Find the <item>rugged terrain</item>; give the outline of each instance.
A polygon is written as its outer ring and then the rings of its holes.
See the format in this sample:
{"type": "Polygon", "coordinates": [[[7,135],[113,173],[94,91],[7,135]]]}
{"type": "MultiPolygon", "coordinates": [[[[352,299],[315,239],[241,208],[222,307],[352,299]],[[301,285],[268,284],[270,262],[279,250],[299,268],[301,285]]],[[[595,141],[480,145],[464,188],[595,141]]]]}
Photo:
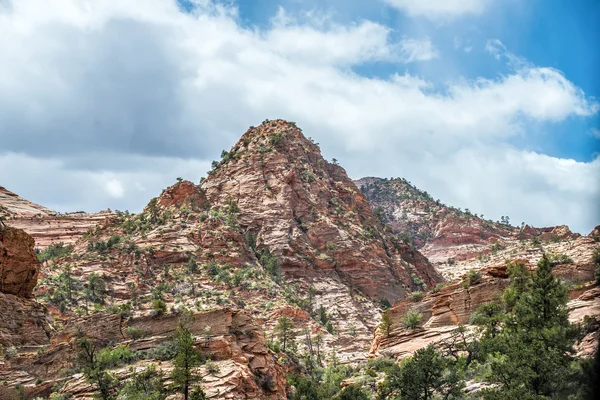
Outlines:
{"type": "MultiPolygon", "coordinates": [[[[275,338],[274,328],[280,317],[287,316],[294,324],[301,358],[316,345],[321,365],[331,358],[348,364],[365,361],[383,306],[408,296],[411,292],[431,289],[443,279],[417,250],[394,237],[373,213],[366,199],[340,166],[325,162],[318,147],[292,123],[277,119],[249,129],[213,168],[199,186],[187,181],[177,182],[151,201],[141,214],[108,213],[65,252],[45,263],[35,293],[37,316],[52,322],[46,334],[20,342],[2,344],[13,354],[4,365],[4,380],[7,385],[22,384],[27,394],[46,393],[58,383],[62,391],[84,399],[92,389],[79,374],[63,377],[72,361],[74,332],[87,332],[98,340],[126,344],[142,352],[167,340],[184,308],[196,313],[192,330],[199,343],[206,334],[217,349],[205,349],[217,362],[221,375],[205,373],[202,385],[209,398],[225,398],[224,391],[231,392],[230,398],[285,398],[284,365],[266,345],[275,338]],[[89,294],[99,276],[107,291],[101,300],[89,294]],[[126,333],[129,327],[139,327],[144,334],[134,342],[126,333]],[[155,309],[156,301],[165,303],[165,311],[155,309]]],[[[42,208],[11,195],[9,226],[22,226],[25,213],[42,219],[53,217],[42,208]]],[[[169,372],[169,362],[162,362],[160,369],[169,372]]],[[[128,368],[113,373],[126,376],[128,368]]],[[[35,235],[35,226],[23,226],[35,235]]]]}
{"type": "Polygon", "coordinates": [[[467,209],[463,210],[443,204],[440,200],[434,200],[427,192],[420,190],[404,179],[363,178],[355,182],[363,192],[377,215],[388,224],[396,234],[406,242],[414,245],[435,266],[436,270],[450,280],[459,279],[468,269],[479,269],[500,263],[506,259],[525,258],[533,262],[539,259],[542,250],[557,254],[568,253],[577,264],[589,262],[594,246],[590,245],[598,236],[593,233],[586,237],[571,232],[567,226],[540,228],[531,227],[523,223],[518,227],[511,225],[509,217],[503,217],[503,221],[492,221],[467,209]]]}
{"type": "Polygon", "coordinates": [[[43,249],[54,243],[73,244],[91,228],[111,214],[110,210],[102,211],[98,213],[73,212],[62,214],[24,199],[0,185],[0,207],[4,207],[0,212],[4,215],[10,225],[24,230],[33,237],[37,248],[43,249]]]}
{"type": "MultiPolygon", "coordinates": [[[[121,381],[153,363],[165,374],[164,384],[173,367],[172,359],[159,356],[170,344],[179,319],[189,310],[194,314],[188,325],[198,349],[213,362],[198,367],[202,388],[210,399],[285,399],[292,390],[285,377],[311,365],[365,365],[368,358],[386,354],[402,359],[425,345],[450,339],[459,323],[468,325],[475,308],[499,295],[508,284],[506,262],[518,259],[531,267],[546,253],[554,262],[554,273],[570,285],[570,316],[573,321],[600,315],[600,292],[594,284],[594,251],[599,248],[600,227],[586,237],[571,233],[566,226],[549,228],[513,227],[507,220],[492,222],[470,212],[443,205],[403,179],[366,178],[353,182],[342,167],[324,160],[317,145],[292,122],[267,120],[257,127],[251,127],[229,151],[225,151],[200,184],[180,180],[149,201],[142,213],[115,212],[58,214],[0,188],[0,202],[8,227],[0,227],[0,341],[5,360],[0,361],[0,400],[48,395],[51,391],[71,396],[75,400],[90,399],[95,389],[75,367],[75,340],[83,334],[103,345],[124,345],[136,354],[135,359],[110,371],[121,381]],[[276,325],[282,316],[290,319],[299,349],[292,354],[281,351],[276,325]],[[418,328],[404,328],[403,320],[409,310],[423,314],[418,328]],[[388,333],[380,327],[382,312],[389,307],[392,322],[388,333]],[[44,251],[37,256],[46,261],[39,265],[33,248],[44,251]]],[[[595,330],[579,346],[580,355],[591,356],[599,337],[595,330]]],[[[357,374],[374,388],[376,377],[357,374]]]]}

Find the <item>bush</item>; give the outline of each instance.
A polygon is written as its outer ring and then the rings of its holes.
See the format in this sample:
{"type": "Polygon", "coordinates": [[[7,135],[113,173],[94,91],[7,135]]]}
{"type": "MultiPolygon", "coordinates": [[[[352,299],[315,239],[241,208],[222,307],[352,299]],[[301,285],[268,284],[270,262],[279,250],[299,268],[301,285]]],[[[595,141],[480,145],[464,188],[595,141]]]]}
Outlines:
{"type": "Polygon", "coordinates": [[[448,265],[455,265],[455,259],[451,257],[450,259],[449,257],[447,261],[448,265]]]}
{"type": "Polygon", "coordinates": [[[416,291],[411,293],[411,298],[414,302],[418,302],[422,301],[424,297],[424,293],[421,291],[416,291]]]}
{"type": "Polygon", "coordinates": [[[436,288],[432,289],[432,293],[438,293],[442,288],[446,286],[446,283],[439,283],[434,287],[436,288]]]}
{"type": "Polygon", "coordinates": [[[127,327],[126,329],[126,333],[134,340],[136,340],[144,336],[145,334],[146,333],[139,328],[135,327],[127,327]]]}
{"type": "Polygon", "coordinates": [[[65,257],[69,255],[72,251],[73,247],[72,245],[66,245],[62,242],[58,243],[54,243],[49,246],[45,249],[37,254],[38,261],[43,262],[65,257]]]}
{"type": "Polygon", "coordinates": [[[163,315],[167,310],[166,304],[163,300],[159,299],[155,299],[152,303],[152,310],[156,312],[159,315],[163,315]]]}
{"type": "Polygon", "coordinates": [[[178,349],[177,347],[177,343],[173,341],[168,341],[160,344],[154,348],[144,352],[144,358],[149,359],[154,359],[162,361],[166,361],[174,359],[176,357],[178,349]]]}
{"type": "Polygon", "coordinates": [[[482,279],[482,275],[481,272],[474,270],[470,270],[467,275],[464,281],[463,282],[463,287],[466,288],[473,285],[477,283],[482,279]]]}
{"type": "Polygon", "coordinates": [[[206,366],[208,372],[212,374],[214,374],[220,372],[220,367],[211,360],[209,358],[206,362],[205,366],[206,366]]]}
{"type": "Polygon", "coordinates": [[[423,316],[422,314],[416,311],[411,310],[406,313],[403,319],[403,324],[406,328],[410,329],[414,329],[418,327],[420,323],[423,316]]]}
{"type": "Polygon", "coordinates": [[[117,367],[125,364],[129,364],[135,361],[139,358],[139,354],[130,350],[128,346],[123,345],[119,345],[113,348],[107,347],[102,349],[98,354],[98,358],[97,362],[105,368],[108,369],[117,367]]]}
{"type": "Polygon", "coordinates": [[[553,254],[549,256],[549,259],[550,263],[553,267],[556,266],[566,264],[572,264],[573,262],[572,258],[565,254],[559,253],[561,254],[553,254]]]}

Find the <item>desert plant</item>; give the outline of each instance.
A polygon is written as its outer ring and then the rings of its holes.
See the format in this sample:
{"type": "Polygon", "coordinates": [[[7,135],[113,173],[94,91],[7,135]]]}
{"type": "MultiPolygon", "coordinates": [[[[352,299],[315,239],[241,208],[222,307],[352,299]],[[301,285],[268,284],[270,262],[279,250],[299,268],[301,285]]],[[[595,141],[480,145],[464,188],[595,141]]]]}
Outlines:
{"type": "Polygon", "coordinates": [[[420,323],[423,316],[422,314],[416,311],[412,310],[411,310],[406,313],[406,314],[403,319],[403,324],[406,328],[410,329],[414,329],[418,327],[420,323]]]}

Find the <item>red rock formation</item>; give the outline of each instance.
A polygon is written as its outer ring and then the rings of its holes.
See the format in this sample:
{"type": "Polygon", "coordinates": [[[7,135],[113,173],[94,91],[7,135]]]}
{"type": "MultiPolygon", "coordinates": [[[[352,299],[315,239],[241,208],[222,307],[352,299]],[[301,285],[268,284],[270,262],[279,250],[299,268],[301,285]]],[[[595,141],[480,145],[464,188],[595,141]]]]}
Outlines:
{"type": "Polygon", "coordinates": [[[5,208],[7,216],[7,225],[24,230],[34,238],[36,248],[43,249],[53,243],[73,244],[91,228],[109,216],[113,215],[112,211],[108,210],[93,214],[82,212],[76,212],[61,214],[47,208],[31,202],[0,186],[0,206],[5,208]]]}
{"type": "Polygon", "coordinates": [[[36,285],[39,271],[39,264],[36,256],[34,252],[34,239],[22,230],[9,227],[0,227],[0,292],[26,298],[31,297],[33,289],[36,285]]]}
{"type": "MultiPolygon", "coordinates": [[[[164,190],[157,200],[156,204],[158,208],[162,210],[169,209],[179,209],[182,207],[186,207],[194,211],[202,210],[208,206],[208,202],[205,195],[200,188],[189,181],[182,181],[164,190]]],[[[147,213],[149,210],[148,205],[145,209],[147,213]]]]}
{"type": "Polygon", "coordinates": [[[309,277],[320,274],[337,275],[349,285],[359,289],[373,298],[384,297],[392,301],[404,297],[407,288],[416,288],[411,275],[420,278],[430,287],[442,280],[429,263],[418,252],[390,236],[372,212],[366,199],[340,166],[331,164],[324,160],[317,145],[305,138],[299,128],[282,120],[276,120],[248,130],[201,186],[211,204],[225,208],[230,201],[235,201],[240,210],[238,218],[241,228],[257,235],[259,249],[267,248],[280,255],[284,272],[295,277],[309,277]]]}
{"type": "MultiPolygon", "coordinates": [[[[370,352],[371,356],[387,354],[400,358],[408,357],[415,351],[432,343],[437,343],[448,338],[453,330],[460,324],[466,325],[468,329],[472,328],[468,324],[471,317],[479,305],[491,301],[502,293],[509,283],[506,265],[502,264],[484,268],[481,272],[482,276],[481,280],[470,286],[464,287],[461,282],[456,282],[444,287],[438,293],[430,293],[421,301],[416,303],[410,300],[405,300],[395,305],[390,311],[393,323],[391,327],[389,336],[378,330],[373,341],[370,352]],[[423,314],[419,329],[406,329],[403,325],[403,319],[409,310],[423,314]]],[[[591,283],[583,288],[573,288],[570,294],[571,300],[568,305],[569,309],[569,319],[573,322],[582,322],[585,316],[594,316],[600,319],[600,289],[591,283]]],[[[592,356],[597,343],[598,332],[591,332],[582,342],[577,349],[580,356],[592,356]]],[[[525,263],[531,271],[535,267],[525,260],[514,260],[525,263]]],[[[577,270],[577,265],[571,265],[573,269],[577,270]]]]}

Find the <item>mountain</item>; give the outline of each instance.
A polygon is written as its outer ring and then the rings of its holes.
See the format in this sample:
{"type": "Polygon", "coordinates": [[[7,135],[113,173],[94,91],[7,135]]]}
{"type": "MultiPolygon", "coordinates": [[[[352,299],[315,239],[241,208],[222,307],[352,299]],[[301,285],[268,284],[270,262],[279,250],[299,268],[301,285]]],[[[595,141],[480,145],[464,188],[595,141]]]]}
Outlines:
{"type": "Polygon", "coordinates": [[[436,270],[449,279],[458,279],[469,269],[480,269],[490,265],[502,263],[504,259],[527,258],[534,264],[544,251],[560,254],[576,247],[577,251],[569,251],[577,262],[585,263],[590,260],[592,250],[591,246],[581,246],[581,235],[571,232],[567,226],[536,228],[523,224],[518,227],[510,225],[509,217],[503,217],[503,222],[495,222],[473,212],[468,209],[463,210],[441,203],[426,192],[419,189],[403,178],[390,179],[374,178],[361,178],[355,182],[361,189],[376,213],[389,225],[394,233],[417,248],[435,266],[436,270]]]}
{"type": "Polygon", "coordinates": [[[544,253],[550,257],[555,275],[568,285],[570,319],[575,322],[586,322],[586,336],[577,349],[580,355],[589,356],[598,340],[598,326],[588,322],[600,313],[600,291],[593,280],[598,262],[600,227],[586,237],[571,233],[567,227],[537,228],[490,221],[468,211],[446,206],[403,179],[364,178],[353,183],[341,166],[324,160],[317,145],[291,121],[266,121],[247,130],[229,151],[225,150],[199,185],[180,179],[149,202],[141,213],[58,214],[2,189],[0,199],[7,227],[0,226],[0,351],[5,354],[0,366],[0,400],[21,396],[30,399],[56,392],[75,400],[89,399],[96,389],[77,369],[77,343],[82,336],[116,353],[110,371],[120,383],[155,363],[165,386],[173,366],[173,336],[180,321],[185,320],[197,348],[212,361],[197,368],[203,390],[210,399],[286,399],[295,390],[286,379],[293,373],[315,378],[322,367],[333,366],[327,374],[348,378],[336,386],[357,382],[373,391],[382,375],[367,364],[367,359],[385,354],[400,359],[425,346],[456,339],[456,325],[463,324],[471,331],[470,318],[479,305],[497,297],[509,283],[506,261],[520,261],[531,269],[544,253]],[[288,351],[282,351],[279,321],[290,320],[288,351]],[[415,329],[404,328],[404,320],[409,311],[421,313],[421,320],[415,329]],[[389,328],[385,333],[380,322],[388,317],[389,328]],[[72,245],[47,246],[60,240],[72,245]],[[361,367],[343,370],[339,364],[361,367]]]}
{"type": "Polygon", "coordinates": [[[54,243],[73,244],[91,228],[111,214],[110,210],[92,214],[81,212],[76,212],[61,214],[55,211],[27,200],[1,186],[0,187],[0,212],[8,219],[11,226],[24,230],[34,238],[36,248],[42,250],[54,243]]]}
{"type": "MultiPolygon", "coordinates": [[[[305,137],[295,124],[278,119],[250,128],[222,158],[199,185],[181,180],[150,201],[141,214],[107,213],[69,248],[49,249],[40,255],[44,262],[34,294],[37,302],[44,304],[54,329],[43,342],[3,343],[4,347],[16,346],[18,355],[2,367],[7,381],[26,385],[30,393],[46,393],[73,357],[72,341],[81,333],[100,343],[120,343],[142,353],[155,351],[168,343],[184,308],[194,312],[191,330],[197,341],[206,340],[210,344],[202,351],[212,355],[221,374],[205,372],[202,386],[210,398],[285,398],[286,388],[283,363],[286,354],[272,352],[275,325],[282,316],[291,320],[302,351],[316,347],[316,363],[325,365],[330,358],[352,364],[365,361],[384,307],[415,292],[433,288],[444,280],[418,250],[396,238],[373,212],[365,197],[341,167],[324,160],[317,145],[305,137]],[[91,288],[106,287],[92,297],[91,288]],[[37,345],[35,354],[27,351],[37,345]]],[[[62,381],[61,391],[82,399],[95,389],[77,375],[62,381]]],[[[8,225],[23,223],[23,217],[11,215],[8,225]]],[[[122,379],[127,375],[127,369],[112,371],[122,379]]],[[[150,361],[145,357],[132,365],[142,367],[150,361]]],[[[160,369],[169,372],[171,362],[162,362],[160,369]]],[[[37,227],[28,225],[35,237],[37,227]]]]}

